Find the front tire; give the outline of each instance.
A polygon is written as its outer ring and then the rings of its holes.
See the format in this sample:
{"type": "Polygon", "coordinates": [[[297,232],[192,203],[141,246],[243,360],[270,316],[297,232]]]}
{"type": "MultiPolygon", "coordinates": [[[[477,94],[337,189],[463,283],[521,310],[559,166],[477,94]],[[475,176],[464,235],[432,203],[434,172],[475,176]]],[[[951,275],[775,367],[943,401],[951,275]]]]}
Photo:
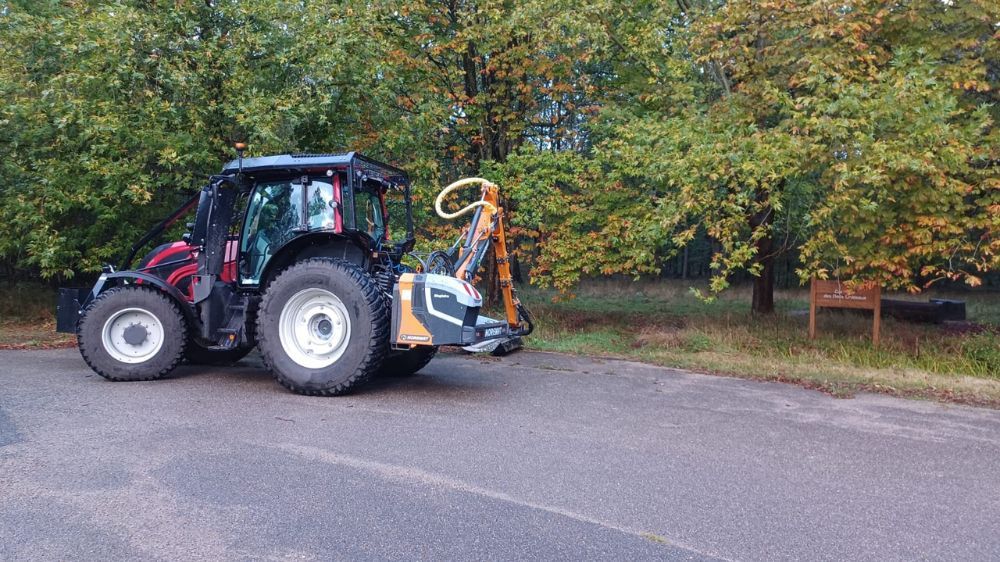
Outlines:
{"type": "Polygon", "coordinates": [[[257,328],[258,346],[265,364],[274,374],[278,382],[293,392],[309,395],[339,395],[348,392],[368,379],[381,366],[387,346],[389,327],[388,310],[375,282],[366,272],[350,262],[327,258],[314,258],[291,265],[268,285],[260,305],[257,328]]]}
{"type": "Polygon", "coordinates": [[[170,373],[183,356],[187,340],[187,326],[176,303],[163,293],[148,286],[130,285],[110,289],[98,296],[84,312],[78,328],[78,345],[84,359],[93,370],[104,378],[114,381],[138,381],[159,379],[170,373]]]}

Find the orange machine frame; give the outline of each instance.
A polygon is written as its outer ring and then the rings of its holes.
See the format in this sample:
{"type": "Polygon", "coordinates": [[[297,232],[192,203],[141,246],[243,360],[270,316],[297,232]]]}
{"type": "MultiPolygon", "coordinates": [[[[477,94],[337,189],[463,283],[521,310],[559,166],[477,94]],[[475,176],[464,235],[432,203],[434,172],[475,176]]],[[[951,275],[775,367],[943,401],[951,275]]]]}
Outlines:
{"type": "Polygon", "coordinates": [[[459,266],[455,274],[459,279],[466,279],[468,267],[474,262],[467,253],[477,251],[480,241],[489,236],[489,242],[494,252],[501,291],[503,296],[506,320],[511,329],[520,327],[518,309],[520,302],[514,291],[506,242],[506,231],[504,223],[504,211],[500,203],[499,190],[498,185],[488,182],[483,182],[481,202],[486,204],[479,207],[479,213],[473,223],[462,232],[467,236],[469,227],[475,229],[472,237],[473,243],[460,245],[457,262],[459,266]]]}

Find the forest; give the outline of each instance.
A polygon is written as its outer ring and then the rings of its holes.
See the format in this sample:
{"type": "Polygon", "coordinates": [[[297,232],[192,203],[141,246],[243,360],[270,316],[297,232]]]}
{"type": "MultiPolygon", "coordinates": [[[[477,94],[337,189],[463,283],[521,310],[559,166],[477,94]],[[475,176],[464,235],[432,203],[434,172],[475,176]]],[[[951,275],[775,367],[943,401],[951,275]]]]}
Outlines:
{"type": "Polygon", "coordinates": [[[197,189],[233,155],[233,142],[248,142],[250,155],[358,150],[409,170],[414,184],[420,244],[431,245],[451,231],[430,210],[439,187],[464,175],[481,175],[501,184],[508,198],[520,278],[569,296],[582,279],[701,277],[707,299],[737,282],[751,284],[753,311],[773,312],[775,284],[797,287],[813,277],[846,279],[914,293],[936,286],[1000,286],[1000,188],[1000,4],[993,0],[442,0],[220,0],[184,1],[0,0],[0,276],[58,283],[90,276],[121,256],[138,235],[197,189]]]}

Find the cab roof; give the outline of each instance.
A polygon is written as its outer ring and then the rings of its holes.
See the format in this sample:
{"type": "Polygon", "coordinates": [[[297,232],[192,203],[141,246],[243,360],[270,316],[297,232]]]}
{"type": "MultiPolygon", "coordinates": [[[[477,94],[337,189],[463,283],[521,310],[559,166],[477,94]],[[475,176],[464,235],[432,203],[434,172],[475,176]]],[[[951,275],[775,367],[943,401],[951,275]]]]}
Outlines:
{"type": "MultiPolygon", "coordinates": [[[[402,170],[352,151],[343,153],[307,154],[286,154],[243,158],[243,172],[250,174],[259,172],[276,173],[286,172],[295,173],[304,169],[325,168],[353,168],[355,174],[399,184],[410,184],[406,173],[402,170]]],[[[236,173],[239,169],[239,160],[232,160],[223,167],[222,174],[236,173]]]]}

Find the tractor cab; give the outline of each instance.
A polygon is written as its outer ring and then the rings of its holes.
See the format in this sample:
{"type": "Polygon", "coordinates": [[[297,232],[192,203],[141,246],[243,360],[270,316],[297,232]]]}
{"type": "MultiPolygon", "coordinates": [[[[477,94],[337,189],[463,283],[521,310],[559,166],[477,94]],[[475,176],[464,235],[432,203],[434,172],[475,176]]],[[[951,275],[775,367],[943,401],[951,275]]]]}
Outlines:
{"type": "Polygon", "coordinates": [[[242,226],[239,230],[239,256],[238,281],[241,286],[258,286],[268,273],[268,266],[279,252],[290,244],[297,248],[306,240],[327,245],[332,239],[341,239],[345,257],[364,262],[373,252],[398,257],[412,249],[414,239],[409,179],[402,171],[354,153],[325,155],[286,155],[244,159],[234,161],[224,166],[223,173],[238,176],[243,198],[236,205],[242,213],[242,226]]]}

